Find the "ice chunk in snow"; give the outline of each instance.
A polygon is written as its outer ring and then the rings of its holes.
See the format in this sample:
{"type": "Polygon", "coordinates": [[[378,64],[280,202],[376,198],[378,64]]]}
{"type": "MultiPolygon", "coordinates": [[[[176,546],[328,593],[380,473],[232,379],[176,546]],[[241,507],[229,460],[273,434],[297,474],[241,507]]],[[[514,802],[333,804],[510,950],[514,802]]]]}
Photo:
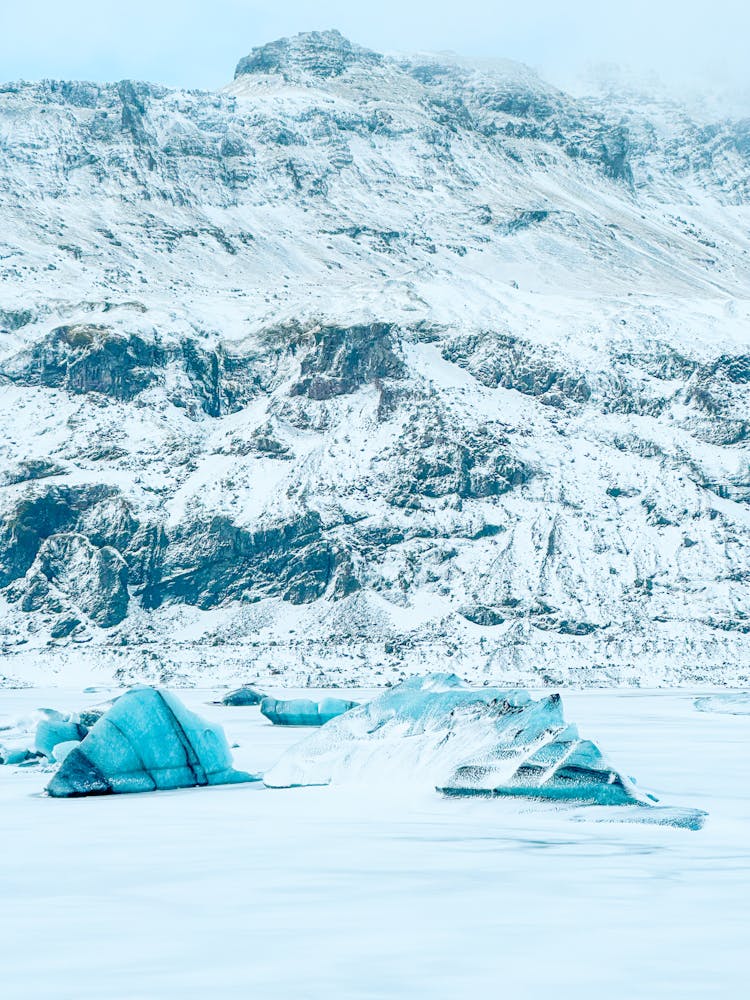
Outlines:
{"type": "Polygon", "coordinates": [[[52,797],[146,791],[257,780],[254,776],[233,769],[231,755],[222,727],[207,722],[185,708],[175,695],[151,688],[138,688],[123,694],[94,726],[80,745],[68,754],[47,788],[52,797]]]}
{"type": "Polygon", "coordinates": [[[476,762],[468,762],[458,767],[449,780],[440,790],[449,795],[520,796],[583,801],[604,805],[619,805],[642,801],[642,796],[636,794],[632,784],[609,766],[598,747],[592,741],[579,739],[574,726],[568,726],[561,734],[533,749],[529,745],[519,746],[514,740],[497,758],[483,751],[476,762]]]}
{"type": "Polygon", "coordinates": [[[77,715],[63,713],[51,708],[38,708],[29,715],[15,720],[10,724],[3,727],[4,737],[7,741],[5,753],[0,751],[0,763],[19,765],[35,763],[44,758],[50,759],[55,744],[68,740],[80,741],[86,735],[87,729],[81,722],[77,715]]]}
{"type": "Polygon", "coordinates": [[[36,728],[35,743],[35,749],[47,757],[52,758],[55,745],[65,742],[83,740],[88,731],[87,727],[78,722],[75,716],[65,715],[54,710],[46,710],[46,717],[40,720],[36,728]]]}
{"type": "Polygon", "coordinates": [[[570,818],[576,821],[617,822],[634,823],[674,827],[692,830],[700,830],[703,826],[708,814],[700,809],[654,805],[647,808],[627,810],[616,807],[602,807],[594,809],[588,808],[572,814],[570,818]]]}
{"type": "Polygon", "coordinates": [[[446,682],[445,677],[413,678],[364,705],[329,723],[326,727],[288,750],[263,779],[271,787],[360,782],[396,784],[438,789],[450,795],[519,796],[590,803],[606,806],[632,804],[650,806],[656,799],[637,790],[633,782],[609,764],[595,743],[580,738],[576,727],[565,723],[560,695],[554,694],[536,701],[525,690],[474,689],[446,682]]]}
{"type": "Polygon", "coordinates": [[[40,759],[41,755],[24,748],[20,749],[11,749],[0,746],[0,765],[22,765],[32,762],[36,762],[40,759]]]}
{"type": "Polygon", "coordinates": [[[244,685],[238,689],[227,693],[219,703],[228,706],[253,706],[258,705],[263,701],[266,696],[248,685],[244,685]]]}
{"type": "Polygon", "coordinates": [[[740,693],[734,692],[696,698],[693,704],[697,711],[736,715],[750,715],[750,693],[740,693]]]}
{"type": "Polygon", "coordinates": [[[58,743],[54,747],[50,758],[53,762],[62,763],[72,750],[78,747],[81,741],[76,740],[58,743]]]}
{"type": "Polygon", "coordinates": [[[320,727],[358,706],[358,702],[332,698],[326,698],[319,702],[315,702],[305,699],[299,699],[283,701],[272,698],[264,698],[261,703],[260,708],[261,713],[275,725],[292,726],[309,726],[320,727]]]}
{"type": "Polygon", "coordinates": [[[354,782],[363,779],[371,782],[421,784],[426,788],[445,783],[455,770],[483,749],[509,758],[509,772],[521,762],[520,747],[529,753],[565,728],[559,695],[535,701],[523,690],[471,689],[447,674],[410,678],[369,703],[348,712],[285,753],[263,780],[275,786],[354,782]]]}

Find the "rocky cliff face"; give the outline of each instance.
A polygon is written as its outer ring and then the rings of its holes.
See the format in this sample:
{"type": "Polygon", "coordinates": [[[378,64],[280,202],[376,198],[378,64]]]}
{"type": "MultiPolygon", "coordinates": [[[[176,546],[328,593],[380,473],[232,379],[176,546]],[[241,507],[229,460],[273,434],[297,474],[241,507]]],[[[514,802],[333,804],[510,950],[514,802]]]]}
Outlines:
{"type": "Polygon", "coordinates": [[[23,83],[0,86],[0,420],[0,675],[26,677],[33,665],[68,663],[87,642],[87,657],[127,675],[146,672],[190,678],[249,670],[285,674],[287,680],[384,680],[445,659],[472,676],[532,683],[726,681],[746,680],[750,638],[750,271],[748,122],[698,121],[676,104],[615,94],[575,101],[516,64],[475,65],[435,58],[387,59],[327,31],[272,43],[241,59],[233,82],[218,94],[171,91],[145,84],[23,83]]]}

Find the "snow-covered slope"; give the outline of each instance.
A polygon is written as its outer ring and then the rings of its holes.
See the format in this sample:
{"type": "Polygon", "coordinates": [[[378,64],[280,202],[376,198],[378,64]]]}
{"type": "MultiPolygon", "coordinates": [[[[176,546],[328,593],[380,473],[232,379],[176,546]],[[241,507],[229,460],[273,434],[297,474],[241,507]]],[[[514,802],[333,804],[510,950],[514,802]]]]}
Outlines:
{"type": "Polygon", "coordinates": [[[1,673],[13,680],[47,668],[73,672],[84,653],[128,674],[180,676],[283,673],[293,684],[319,678],[382,681],[436,663],[506,683],[742,681],[750,653],[750,269],[750,124],[697,120],[674,103],[621,93],[573,100],[518,64],[384,58],[328,31],[271,43],[240,61],[234,81],[219,93],[171,91],[146,84],[23,83],[0,86],[0,563],[1,673]]]}

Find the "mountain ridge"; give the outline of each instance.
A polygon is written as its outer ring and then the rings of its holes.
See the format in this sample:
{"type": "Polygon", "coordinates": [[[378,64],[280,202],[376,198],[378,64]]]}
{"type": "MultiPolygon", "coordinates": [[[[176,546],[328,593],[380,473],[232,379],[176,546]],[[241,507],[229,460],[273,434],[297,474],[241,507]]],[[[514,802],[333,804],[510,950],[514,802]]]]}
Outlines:
{"type": "Polygon", "coordinates": [[[187,92],[126,81],[113,85],[47,83],[0,86],[0,280],[0,391],[4,398],[0,538],[3,673],[10,679],[57,670],[85,642],[89,661],[129,676],[230,677],[244,670],[281,671],[291,681],[384,681],[445,658],[474,678],[501,676],[529,683],[739,683],[746,679],[750,611],[746,565],[750,544],[748,191],[750,148],[742,121],[705,125],[674,106],[574,99],[520,68],[472,69],[437,57],[382,57],[327,31],[261,46],[239,62],[235,78],[221,93],[187,92]]]}

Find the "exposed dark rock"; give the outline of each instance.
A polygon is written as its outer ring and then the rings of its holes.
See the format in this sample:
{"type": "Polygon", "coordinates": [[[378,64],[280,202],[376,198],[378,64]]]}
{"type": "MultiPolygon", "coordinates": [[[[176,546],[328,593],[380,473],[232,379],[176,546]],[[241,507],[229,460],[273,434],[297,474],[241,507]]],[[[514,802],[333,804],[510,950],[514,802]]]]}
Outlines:
{"type": "Polygon", "coordinates": [[[495,609],[484,605],[474,605],[461,607],[458,612],[469,621],[475,624],[488,627],[497,626],[504,623],[505,617],[495,609]]]}
{"type": "Polygon", "coordinates": [[[565,620],[560,622],[558,631],[562,634],[577,636],[586,636],[591,634],[597,630],[598,626],[587,622],[580,622],[565,620]]]}
{"type": "Polygon", "coordinates": [[[45,540],[36,558],[42,573],[74,602],[93,622],[106,628],[121,622],[127,614],[129,599],[127,565],[121,554],[109,545],[98,549],[83,536],[71,533],[54,536],[45,540]]]}
{"type": "Polygon", "coordinates": [[[28,613],[40,611],[50,614],[60,614],[64,609],[64,605],[60,597],[50,585],[50,581],[42,573],[31,570],[24,577],[13,582],[6,590],[6,599],[12,603],[18,602],[20,609],[28,613]]]}
{"type": "Polygon", "coordinates": [[[321,78],[340,76],[354,65],[376,66],[383,62],[383,56],[353,44],[336,30],[316,31],[278,40],[256,48],[238,63],[234,77],[256,73],[281,74],[288,79],[293,79],[300,71],[321,78]]]}
{"type": "Polygon", "coordinates": [[[13,332],[22,328],[32,322],[34,315],[30,310],[8,310],[0,309],[0,333],[4,333],[13,332]]]}
{"type": "Polygon", "coordinates": [[[543,222],[549,218],[550,214],[549,210],[536,209],[532,210],[522,210],[518,212],[509,220],[498,224],[498,230],[508,235],[530,228],[543,222]]]}
{"type": "Polygon", "coordinates": [[[299,349],[304,352],[300,367],[300,378],[292,390],[292,394],[303,394],[312,399],[321,400],[352,392],[367,383],[386,378],[401,378],[404,374],[404,364],[395,352],[393,339],[394,327],[390,324],[378,323],[347,328],[335,327],[319,327],[304,339],[299,349]]]}
{"type": "Polygon", "coordinates": [[[57,328],[9,367],[9,373],[17,383],[67,389],[75,393],[96,391],[123,400],[131,399],[157,380],[156,369],[166,363],[165,351],[154,344],[149,344],[137,336],[126,337],[115,335],[108,327],[77,325],[57,328]]]}
{"type": "Polygon", "coordinates": [[[101,709],[89,709],[78,712],[78,718],[81,725],[87,729],[85,730],[91,729],[105,713],[105,710],[101,709]]]}
{"type": "Polygon", "coordinates": [[[327,539],[318,513],[309,512],[294,521],[255,531],[239,527],[225,517],[213,516],[205,524],[189,520],[167,536],[166,548],[161,551],[163,562],[155,562],[143,587],[143,602],[148,607],[156,607],[165,602],[181,601],[207,608],[233,600],[256,600],[263,596],[278,596],[295,603],[307,603],[323,595],[333,579],[337,568],[349,558],[327,539]]]}
{"type": "Polygon", "coordinates": [[[64,474],[65,469],[54,461],[46,459],[30,459],[8,469],[5,473],[5,481],[1,485],[13,485],[25,482],[48,478],[64,474]]]}
{"type": "Polygon", "coordinates": [[[59,618],[51,628],[50,635],[54,639],[68,638],[82,622],[76,616],[68,616],[66,615],[59,618]]]}
{"type": "Polygon", "coordinates": [[[83,515],[98,504],[116,495],[118,490],[104,485],[75,486],[53,486],[31,490],[20,498],[13,509],[0,520],[0,587],[5,586],[13,580],[24,575],[34,562],[43,540],[57,533],[75,531],[83,515]]]}
{"type": "Polygon", "coordinates": [[[220,704],[227,706],[252,706],[259,705],[266,695],[258,691],[249,685],[245,685],[240,688],[233,691],[229,692],[221,699],[220,704]]]}
{"type": "Polygon", "coordinates": [[[125,336],[105,326],[79,325],[56,328],[45,338],[7,363],[4,374],[17,384],[63,389],[76,394],[96,392],[117,400],[130,401],[146,389],[164,382],[164,372],[169,362],[176,362],[185,372],[185,389],[171,389],[171,402],[188,409],[194,405],[214,417],[236,410],[250,400],[258,392],[259,374],[253,371],[252,359],[232,355],[222,350],[206,351],[191,340],[185,340],[178,346],[166,346],[157,339],[148,341],[136,334],[125,336]]]}
{"type": "Polygon", "coordinates": [[[271,433],[261,429],[253,435],[253,442],[259,454],[279,460],[292,460],[294,457],[292,450],[271,433]]]}
{"type": "Polygon", "coordinates": [[[484,385],[516,390],[526,395],[541,397],[552,390],[564,397],[575,402],[585,402],[591,397],[591,390],[584,378],[566,371],[541,350],[514,337],[504,334],[496,334],[491,337],[468,336],[453,340],[443,348],[442,356],[466,369],[484,385]]]}
{"type": "Polygon", "coordinates": [[[508,439],[502,432],[495,433],[488,427],[462,433],[460,428],[450,428],[440,412],[426,413],[416,411],[402,432],[399,452],[403,456],[400,472],[391,490],[390,501],[397,506],[406,507],[420,506],[421,498],[435,498],[453,495],[462,499],[498,496],[528,481],[532,474],[531,470],[515,455],[508,439]]]}

